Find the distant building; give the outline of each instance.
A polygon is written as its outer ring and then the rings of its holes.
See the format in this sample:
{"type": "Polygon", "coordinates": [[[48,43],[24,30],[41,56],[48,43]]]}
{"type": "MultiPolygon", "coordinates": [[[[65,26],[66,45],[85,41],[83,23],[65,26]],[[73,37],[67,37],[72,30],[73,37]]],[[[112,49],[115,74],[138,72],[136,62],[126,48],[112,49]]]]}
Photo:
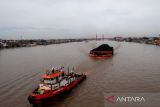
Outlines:
{"type": "Polygon", "coordinates": [[[119,41],[123,41],[124,40],[123,37],[114,37],[114,40],[119,41]]]}
{"type": "Polygon", "coordinates": [[[0,48],[2,48],[3,47],[2,40],[1,38],[0,40],[0,48]]]}

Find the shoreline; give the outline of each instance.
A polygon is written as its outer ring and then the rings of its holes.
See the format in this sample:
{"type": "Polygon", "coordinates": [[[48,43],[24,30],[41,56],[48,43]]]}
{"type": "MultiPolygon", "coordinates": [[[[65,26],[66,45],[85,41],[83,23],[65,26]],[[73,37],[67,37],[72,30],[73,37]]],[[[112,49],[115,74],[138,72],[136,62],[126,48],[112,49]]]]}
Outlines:
{"type": "Polygon", "coordinates": [[[25,47],[31,47],[43,45],[46,46],[44,45],[59,44],[66,43],[77,42],[81,42],[89,40],[90,39],[47,39],[49,40],[41,39],[27,40],[1,40],[0,38],[0,49],[14,48],[25,47]]]}
{"type": "Polygon", "coordinates": [[[115,37],[109,40],[120,42],[131,42],[135,43],[146,44],[151,45],[160,46],[160,37],[129,37],[125,38],[121,37],[115,37]]]}

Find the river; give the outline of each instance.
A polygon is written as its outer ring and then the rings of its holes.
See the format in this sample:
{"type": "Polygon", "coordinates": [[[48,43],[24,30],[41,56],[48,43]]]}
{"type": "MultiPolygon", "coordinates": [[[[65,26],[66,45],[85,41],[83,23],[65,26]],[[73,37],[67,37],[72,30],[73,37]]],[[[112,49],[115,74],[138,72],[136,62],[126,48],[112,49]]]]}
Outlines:
{"type": "Polygon", "coordinates": [[[104,93],[113,92],[160,92],[160,47],[156,46],[143,44],[122,42],[100,41],[91,41],[89,42],[84,42],[61,44],[57,44],[45,46],[41,46],[20,48],[6,49],[0,50],[0,107],[33,107],[29,103],[27,99],[28,95],[36,88],[40,80],[40,76],[44,73],[46,69],[51,67],[52,65],[55,66],[62,65],[66,67],[72,67],[74,66],[77,72],[87,72],[87,79],[69,93],[59,98],[51,100],[40,106],[45,107],[104,107],[104,93]],[[88,51],[103,43],[107,43],[115,48],[115,53],[113,58],[107,59],[93,59],[88,56],[88,51]]]}

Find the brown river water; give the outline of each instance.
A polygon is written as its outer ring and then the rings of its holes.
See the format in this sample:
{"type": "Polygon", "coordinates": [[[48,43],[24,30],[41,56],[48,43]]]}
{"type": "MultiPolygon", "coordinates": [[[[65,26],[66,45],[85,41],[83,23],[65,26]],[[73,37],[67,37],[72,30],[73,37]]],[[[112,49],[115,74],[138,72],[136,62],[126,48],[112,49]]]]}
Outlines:
{"type": "Polygon", "coordinates": [[[55,66],[62,65],[66,67],[73,67],[73,65],[78,72],[87,72],[87,79],[80,84],[79,86],[75,88],[69,93],[60,97],[55,99],[51,99],[39,106],[44,107],[104,107],[104,93],[113,92],[160,92],[160,47],[151,45],[132,43],[121,42],[101,41],[91,41],[89,42],[85,42],[62,44],[57,44],[45,46],[38,46],[34,47],[22,48],[6,49],[0,50],[0,107],[31,107],[34,105],[30,105],[27,99],[28,95],[37,87],[41,76],[48,67],[49,69],[52,65],[55,66]],[[115,54],[113,58],[107,59],[93,59],[88,56],[88,51],[103,43],[107,43],[115,48],[115,54]]]}

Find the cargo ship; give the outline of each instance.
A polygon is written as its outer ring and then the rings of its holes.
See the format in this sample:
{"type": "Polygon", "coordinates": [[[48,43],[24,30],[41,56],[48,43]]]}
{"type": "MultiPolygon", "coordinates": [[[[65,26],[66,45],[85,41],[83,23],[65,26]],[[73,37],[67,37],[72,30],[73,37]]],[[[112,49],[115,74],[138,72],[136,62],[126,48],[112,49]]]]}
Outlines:
{"type": "Polygon", "coordinates": [[[74,70],[73,69],[69,71],[65,72],[64,67],[54,67],[51,69],[46,71],[46,72],[43,76],[42,74],[42,78],[38,87],[39,88],[37,88],[29,95],[28,99],[31,104],[33,104],[38,101],[42,101],[40,100],[56,97],[56,95],[63,94],[61,93],[69,91],[71,90],[84,80],[86,79],[86,75],[82,73],[78,73],[74,72],[74,70]]]}
{"type": "Polygon", "coordinates": [[[114,48],[110,46],[107,44],[103,44],[98,47],[90,51],[89,55],[90,57],[99,58],[109,58],[113,56],[114,54],[114,48]]]}

